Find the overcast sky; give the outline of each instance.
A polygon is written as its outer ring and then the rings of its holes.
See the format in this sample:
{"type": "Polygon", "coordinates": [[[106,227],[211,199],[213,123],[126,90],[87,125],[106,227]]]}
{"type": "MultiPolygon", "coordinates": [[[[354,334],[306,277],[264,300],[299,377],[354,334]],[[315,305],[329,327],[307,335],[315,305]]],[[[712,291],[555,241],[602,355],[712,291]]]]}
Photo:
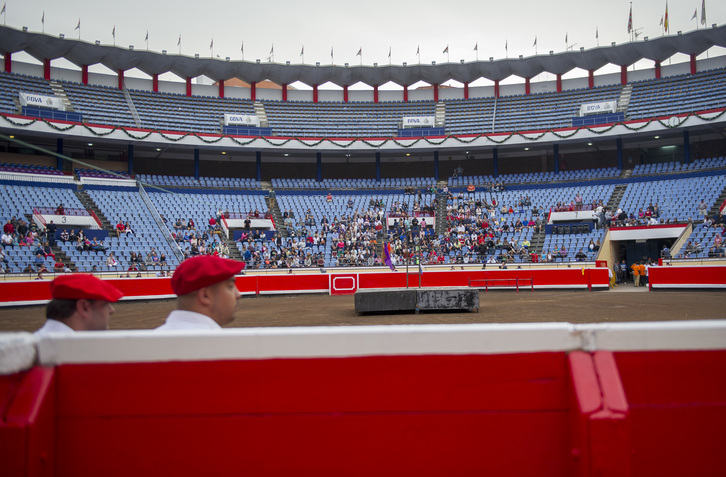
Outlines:
{"type": "MultiPolygon", "coordinates": [[[[75,30],[80,18],[80,36],[83,40],[114,44],[112,33],[115,26],[116,45],[146,49],[145,37],[148,30],[148,49],[179,53],[178,41],[181,34],[181,53],[188,55],[210,56],[212,39],[214,57],[267,61],[274,44],[274,61],[300,63],[304,47],[304,63],[331,64],[331,47],[335,64],[387,64],[445,62],[471,61],[481,59],[535,55],[534,37],[538,54],[564,51],[567,46],[577,49],[597,47],[596,31],[601,46],[630,41],[627,26],[631,2],[622,0],[510,0],[506,1],[438,0],[369,0],[363,2],[340,0],[309,0],[305,2],[288,0],[250,1],[127,0],[123,2],[108,2],[96,0],[8,0],[2,20],[11,27],[27,26],[31,30],[78,39],[79,30],[75,30]]],[[[655,38],[663,34],[660,23],[666,9],[666,0],[634,0],[632,4],[633,26],[643,36],[655,38]]],[[[704,28],[700,23],[702,0],[672,0],[667,4],[671,33],[704,28]],[[697,9],[697,19],[691,19],[697,9]]],[[[726,1],[706,0],[707,25],[726,23],[726,1]]],[[[721,48],[715,48],[709,55],[724,54],[721,48]]]]}

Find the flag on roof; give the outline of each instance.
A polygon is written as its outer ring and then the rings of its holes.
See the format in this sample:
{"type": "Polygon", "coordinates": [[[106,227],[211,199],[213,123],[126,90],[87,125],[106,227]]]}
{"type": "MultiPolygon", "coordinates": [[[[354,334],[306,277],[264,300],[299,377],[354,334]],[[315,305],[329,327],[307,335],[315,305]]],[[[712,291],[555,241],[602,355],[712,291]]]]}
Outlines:
{"type": "Polygon", "coordinates": [[[537,46],[537,36],[535,36],[534,42],[532,46],[535,47],[533,46],[537,46]]]}
{"type": "Polygon", "coordinates": [[[244,43],[242,40],[241,45],[241,52],[244,53],[244,43]]]}
{"type": "Polygon", "coordinates": [[[706,20],[706,15],[705,0],[702,0],[702,9],[700,22],[702,25],[706,25],[707,21],[706,20]]]}
{"type": "Polygon", "coordinates": [[[447,45],[445,49],[444,48],[443,53],[448,53],[449,51],[449,46],[447,45]]]}
{"type": "Polygon", "coordinates": [[[391,55],[392,47],[389,46],[389,50],[388,57],[391,58],[391,55]]]}
{"type": "Polygon", "coordinates": [[[77,26],[73,29],[76,30],[80,29],[81,23],[79,18],[77,26]]]}
{"type": "Polygon", "coordinates": [[[357,56],[362,56],[362,48],[361,46],[356,55],[357,56]]]}
{"type": "Polygon", "coordinates": [[[332,59],[333,58],[333,54],[334,52],[333,47],[331,47],[331,51],[330,55],[332,59]]]}
{"type": "Polygon", "coordinates": [[[478,51],[478,42],[475,44],[474,51],[478,51]]]}
{"type": "Polygon", "coordinates": [[[180,46],[181,44],[181,40],[182,38],[180,34],[179,36],[179,40],[178,38],[177,46],[180,46]]]}
{"type": "Polygon", "coordinates": [[[5,14],[6,10],[6,2],[5,2],[2,8],[2,10],[0,10],[0,14],[5,14]]]}
{"type": "Polygon", "coordinates": [[[417,46],[417,50],[416,54],[419,55],[420,53],[420,46],[421,45],[417,46]]]}
{"type": "Polygon", "coordinates": [[[666,32],[669,32],[669,23],[668,8],[668,4],[666,1],[666,7],[664,19],[664,28],[666,32]]]}
{"type": "Polygon", "coordinates": [[[597,39],[599,38],[599,34],[598,27],[596,27],[596,33],[595,38],[597,39]]]}
{"type": "Polygon", "coordinates": [[[633,30],[632,15],[632,5],[630,6],[629,19],[628,17],[627,32],[629,33],[633,30]]]}
{"type": "Polygon", "coordinates": [[[505,40],[505,51],[508,51],[508,40],[505,40]]]}
{"type": "Polygon", "coordinates": [[[44,20],[45,16],[44,10],[43,12],[41,21],[43,25],[44,24],[44,20]]]}
{"type": "Polygon", "coordinates": [[[149,34],[148,30],[147,30],[145,38],[145,41],[148,41],[149,39],[149,34]]]}
{"type": "Polygon", "coordinates": [[[115,40],[115,24],[112,31],[112,36],[115,40]]]}
{"type": "Polygon", "coordinates": [[[664,22],[664,20],[663,16],[661,17],[660,26],[663,26],[664,22]]]}
{"type": "Polygon", "coordinates": [[[698,9],[694,10],[694,13],[691,19],[692,20],[697,18],[697,10],[698,9]]]}
{"type": "Polygon", "coordinates": [[[213,39],[212,37],[210,44],[210,49],[214,48],[213,47],[213,39]]]}
{"type": "Polygon", "coordinates": [[[274,52],[274,43],[271,47],[271,49],[269,54],[272,55],[274,52]]]}
{"type": "Polygon", "coordinates": [[[301,48],[301,51],[300,56],[303,56],[304,54],[304,44],[301,48]]]}
{"type": "Polygon", "coordinates": [[[566,45],[568,42],[568,34],[566,31],[565,41],[566,45]]]}

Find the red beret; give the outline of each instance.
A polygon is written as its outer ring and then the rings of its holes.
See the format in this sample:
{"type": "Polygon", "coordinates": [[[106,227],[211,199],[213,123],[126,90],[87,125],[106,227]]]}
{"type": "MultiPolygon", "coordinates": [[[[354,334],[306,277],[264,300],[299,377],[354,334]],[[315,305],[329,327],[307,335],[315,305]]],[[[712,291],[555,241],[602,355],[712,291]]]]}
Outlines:
{"type": "Polygon", "coordinates": [[[245,262],[228,259],[224,259],[213,255],[202,255],[187,259],[176,268],[171,280],[171,285],[174,293],[181,296],[226,280],[238,274],[245,266],[245,262]]]}
{"type": "Polygon", "coordinates": [[[99,300],[110,302],[117,302],[124,294],[114,286],[90,274],[68,274],[59,276],[50,283],[51,295],[53,299],[61,299],[72,300],[76,299],[99,300]]]}

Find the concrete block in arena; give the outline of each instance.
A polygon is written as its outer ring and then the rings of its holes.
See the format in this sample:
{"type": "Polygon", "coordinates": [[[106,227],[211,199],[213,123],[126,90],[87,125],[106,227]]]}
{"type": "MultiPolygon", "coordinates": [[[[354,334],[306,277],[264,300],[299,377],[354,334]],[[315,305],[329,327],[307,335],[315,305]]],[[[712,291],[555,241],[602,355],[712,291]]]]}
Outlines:
{"type": "Polygon", "coordinates": [[[405,312],[460,310],[479,311],[479,290],[468,288],[411,288],[409,289],[365,290],[360,290],[355,293],[355,307],[356,313],[372,313],[405,312]]]}
{"type": "Polygon", "coordinates": [[[355,310],[357,314],[364,313],[406,312],[415,312],[416,308],[417,294],[416,289],[375,289],[373,290],[360,290],[355,293],[355,310]]]}
{"type": "Polygon", "coordinates": [[[479,307],[479,294],[478,290],[469,288],[434,288],[432,289],[417,289],[417,310],[435,311],[448,310],[459,310],[478,311],[479,307]]]}

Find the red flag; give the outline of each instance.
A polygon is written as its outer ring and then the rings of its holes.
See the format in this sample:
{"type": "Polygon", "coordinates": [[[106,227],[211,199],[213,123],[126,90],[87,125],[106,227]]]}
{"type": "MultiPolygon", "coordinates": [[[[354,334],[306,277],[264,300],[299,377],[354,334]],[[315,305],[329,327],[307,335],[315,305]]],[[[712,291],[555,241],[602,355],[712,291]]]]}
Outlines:
{"type": "Polygon", "coordinates": [[[632,6],[631,4],[630,10],[628,22],[627,27],[627,32],[629,33],[631,32],[633,28],[632,21],[632,6]]]}

